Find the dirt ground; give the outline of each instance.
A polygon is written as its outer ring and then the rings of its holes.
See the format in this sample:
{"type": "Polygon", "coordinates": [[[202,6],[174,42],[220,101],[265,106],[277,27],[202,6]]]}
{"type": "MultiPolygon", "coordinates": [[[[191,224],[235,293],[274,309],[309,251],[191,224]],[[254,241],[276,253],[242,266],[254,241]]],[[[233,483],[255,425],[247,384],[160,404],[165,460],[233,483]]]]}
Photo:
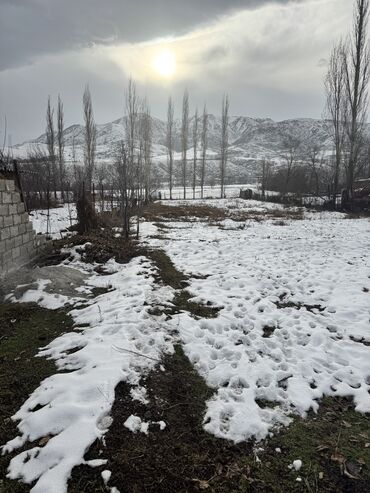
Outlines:
{"type": "MultiPolygon", "coordinates": [[[[183,352],[181,346],[177,346],[174,354],[166,356],[159,367],[143,378],[142,383],[148,390],[149,405],[145,405],[131,399],[129,384],[122,382],[115,389],[115,402],[111,413],[113,422],[103,442],[96,441],[86,455],[86,459],[104,458],[108,461],[105,466],[96,468],[81,466],[74,468],[68,487],[68,493],[108,492],[100,474],[105,468],[113,472],[108,486],[116,486],[121,493],[179,493],[205,491],[214,493],[259,492],[370,492],[370,430],[368,418],[354,411],[351,401],[340,399],[323,399],[318,414],[311,413],[305,421],[296,417],[288,428],[277,430],[270,439],[256,444],[252,442],[236,445],[214,437],[203,430],[203,419],[206,403],[213,393],[194,369],[183,352]],[[147,421],[163,421],[167,424],[164,430],[153,424],[148,435],[130,432],[123,424],[132,413],[147,421]],[[303,460],[303,468],[298,473],[287,466],[295,459],[303,460]]],[[[56,371],[54,364],[42,358],[33,358],[40,348],[62,333],[73,330],[72,320],[64,310],[46,310],[35,305],[2,303],[0,309],[0,440],[2,444],[15,435],[15,426],[10,417],[44,378],[56,371]]],[[[194,317],[216,317],[219,308],[190,302],[186,289],[188,278],[177,270],[163,251],[147,249],[135,242],[125,243],[108,231],[54,242],[45,256],[37,262],[39,266],[57,263],[63,246],[89,243],[82,256],[88,262],[95,261],[102,264],[114,255],[119,262],[127,262],[137,255],[147,255],[157,268],[156,281],[170,286],[177,290],[173,311],[165,314],[170,317],[178,310],[186,310],[194,317]]],[[[11,456],[0,456],[0,493],[19,493],[29,491],[31,486],[7,480],[6,471],[11,456]]],[[[160,221],[172,214],[161,206],[154,217],[150,212],[150,219],[160,221]]],[[[153,313],[158,315],[162,308],[152,306],[153,313]]],[[[104,267],[98,266],[95,270],[104,276],[104,267]]],[[[219,214],[208,210],[204,217],[219,214]]]]}

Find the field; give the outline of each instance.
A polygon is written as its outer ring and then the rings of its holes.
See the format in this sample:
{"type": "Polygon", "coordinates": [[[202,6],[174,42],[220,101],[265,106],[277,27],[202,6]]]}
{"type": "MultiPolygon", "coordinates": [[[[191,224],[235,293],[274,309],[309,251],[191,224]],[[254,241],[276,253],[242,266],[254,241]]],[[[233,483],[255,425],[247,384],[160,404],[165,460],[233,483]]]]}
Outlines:
{"type": "MultiPolygon", "coordinates": [[[[118,225],[87,237],[74,236],[56,240],[34,271],[33,278],[22,283],[22,273],[6,287],[8,295],[0,310],[0,322],[7,328],[0,343],[1,392],[8,404],[1,408],[3,452],[0,469],[4,474],[11,460],[7,476],[0,485],[0,492],[32,491],[36,493],[69,491],[153,492],[322,491],[368,491],[370,487],[370,436],[368,418],[370,411],[369,321],[370,293],[370,221],[366,218],[352,218],[340,213],[319,212],[273,204],[231,199],[158,201],[144,212],[139,242],[123,243],[118,225]],[[13,414],[17,429],[9,419],[13,414]]],[[[57,221],[65,228],[69,219],[56,212],[53,236],[58,237],[57,221]]],[[[37,228],[42,231],[44,221],[39,213],[37,228]]]]}

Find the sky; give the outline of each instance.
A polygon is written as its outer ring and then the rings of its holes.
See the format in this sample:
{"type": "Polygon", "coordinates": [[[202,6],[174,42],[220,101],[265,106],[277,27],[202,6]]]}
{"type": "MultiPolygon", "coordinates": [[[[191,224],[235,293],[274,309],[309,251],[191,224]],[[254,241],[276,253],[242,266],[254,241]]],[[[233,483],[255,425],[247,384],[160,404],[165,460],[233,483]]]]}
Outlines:
{"type": "Polygon", "coordinates": [[[153,115],[165,119],[168,96],[174,97],[176,117],[181,115],[181,99],[185,88],[189,91],[191,112],[207,103],[208,112],[220,114],[223,93],[229,93],[231,114],[282,120],[295,117],[321,118],[324,104],[323,80],[327,69],[326,64],[332,48],[340,37],[347,34],[351,26],[353,2],[349,0],[59,0],[0,0],[0,140],[4,135],[4,122],[6,116],[8,141],[14,144],[36,137],[44,132],[46,103],[49,94],[55,105],[59,93],[64,103],[66,125],[82,122],[82,95],[85,85],[90,84],[96,123],[105,123],[121,117],[124,112],[124,93],[130,75],[136,83],[139,94],[147,98],[153,115]]]}

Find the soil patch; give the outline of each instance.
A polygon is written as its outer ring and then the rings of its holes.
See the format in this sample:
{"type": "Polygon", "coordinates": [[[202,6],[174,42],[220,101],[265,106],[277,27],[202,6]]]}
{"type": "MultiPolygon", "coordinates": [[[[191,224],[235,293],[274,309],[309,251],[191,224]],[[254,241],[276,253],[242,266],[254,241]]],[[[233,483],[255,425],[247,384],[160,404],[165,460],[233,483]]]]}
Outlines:
{"type": "MultiPolygon", "coordinates": [[[[115,402],[112,410],[113,423],[105,438],[106,446],[97,441],[90,450],[86,459],[101,458],[108,459],[108,464],[94,470],[84,465],[74,469],[68,492],[73,493],[84,491],[103,491],[100,473],[105,469],[112,471],[110,485],[128,493],[180,493],[206,491],[218,493],[243,492],[291,492],[306,491],[345,492],[367,492],[370,485],[369,468],[365,465],[370,458],[366,444],[369,439],[369,432],[366,418],[355,412],[350,401],[342,399],[325,399],[321,404],[319,413],[310,415],[306,420],[295,418],[291,426],[254,447],[251,442],[235,445],[225,440],[215,438],[203,430],[203,419],[206,400],[212,397],[212,393],[184,355],[178,346],[174,354],[163,359],[164,372],[158,369],[149,374],[141,383],[147,390],[149,404],[145,405],[131,398],[129,385],[121,382],[116,388],[115,402]],[[129,431],[123,424],[130,415],[139,416],[144,422],[151,422],[148,435],[129,431]],[[344,474],[344,462],[358,468],[359,474],[358,479],[352,479],[344,474]],[[287,467],[296,459],[302,460],[303,464],[301,471],[297,472],[287,467]],[[167,426],[162,430],[155,422],[164,421],[167,426]]],[[[266,407],[266,403],[261,403],[261,407],[266,407]]]]}
{"type": "MultiPolygon", "coordinates": [[[[44,346],[63,333],[73,330],[73,320],[62,310],[49,310],[41,308],[34,304],[6,304],[0,304],[0,446],[17,435],[15,423],[9,418],[16,412],[31,393],[37,388],[41,381],[57,371],[54,362],[46,359],[33,357],[38,353],[39,348],[44,346]]],[[[6,471],[13,454],[8,454],[0,457],[0,493],[26,492],[30,491],[30,486],[6,479],[6,471]]]]}

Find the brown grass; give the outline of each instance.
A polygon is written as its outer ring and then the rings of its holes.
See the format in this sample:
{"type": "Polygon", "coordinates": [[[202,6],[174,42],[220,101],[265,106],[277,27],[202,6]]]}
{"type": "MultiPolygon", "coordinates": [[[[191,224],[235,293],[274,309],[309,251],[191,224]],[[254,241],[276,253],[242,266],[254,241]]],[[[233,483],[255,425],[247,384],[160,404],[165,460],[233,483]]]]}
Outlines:
{"type": "Polygon", "coordinates": [[[240,209],[236,207],[225,209],[204,205],[189,205],[191,204],[176,206],[167,205],[160,203],[152,203],[145,207],[142,217],[147,221],[158,222],[164,227],[163,223],[171,221],[182,221],[191,222],[197,220],[215,223],[222,221],[226,219],[230,219],[236,222],[244,222],[248,220],[262,221],[264,219],[274,219],[299,220],[303,219],[303,209],[294,210],[290,208],[279,209],[275,209],[264,211],[260,211],[240,209]]]}

